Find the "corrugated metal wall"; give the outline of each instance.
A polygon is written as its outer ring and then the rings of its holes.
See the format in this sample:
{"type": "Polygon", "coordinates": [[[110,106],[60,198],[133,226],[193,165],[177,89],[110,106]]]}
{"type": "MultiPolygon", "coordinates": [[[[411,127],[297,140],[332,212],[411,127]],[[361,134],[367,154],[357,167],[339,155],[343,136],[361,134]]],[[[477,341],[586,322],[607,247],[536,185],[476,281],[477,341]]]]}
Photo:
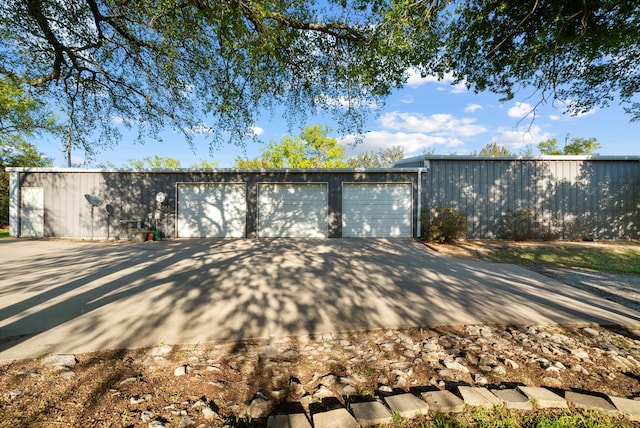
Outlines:
{"type": "MultiPolygon", "coordinates": [[[[623,158],[549,157],[525,159],[504,157],[435,156],[422,159],[408,159],[412,166],[425,168],[422,174],[422,206],[427,209],[443,206],[452,206],[468,214],[468,239],[485,239],[509,237],[504,223],[512,212],[526,212],[534,228],[535,239],[550,236],[560,239],[590,238],[599,239],[640,239],[640,158],[623,158]]],[[[26,170],[19,173],[19,187],[44,187],[44,236],[71,237],[90,237],[92,228],[95,237],[107,237],[107,223],[111,222],[110,235],[117,234],[121,219],[142,220],[150,213],[161,212],[160,228],[172,236],[175,228],[176,182],[243,182],[247,184],[248,211],[247,236],[255,236],[257,217],[256,206],[258,182],[309,181],[329,183],[330,237],[340,237],[342,232],[340,223],[342,182],[387,181],[406,181],[414,183],[414,196],[418,193],[415,173],[408,170],[371,172],[323,170],[293,173],[281,171],[189,171],[159,172],[105,171],[46,171],[26,170]],[[95,213],[92,223],[90,206],[83,194],[95,194],[106,201],[95,213]],[[164,205],[156,204],[155,195],[161,191],[170,196],[164,205]],[[114,206],[113,218],[105,216],[105,203],[114,206]]],[[[416,203],[412,214],[418,218],[416,203]]],[[[401,161],[396,166],[407,168],[401,161]]]]}
{"type": "MultiPolygon", "coordinates": [[[[232,182],[246,184],[247,198],[247,225],[246,236],[255,238],[257,227],[257,213],[258,183],[307,182],[327,183],[329,202],[328,208],[329,226],[328,237],[342,237],[341,211],[342,207],[342,182],[412,182],[412,193],[417,199],[417,170],[266,170],[262,171],[230,170],[199,171],[195,170],[157,171],[131,171],[59,170],[34,168],[11,173],[18,174],[19,188],[40,187],[44,189],[44,237],[79,238],[125,236],[126,220],[141,221],[156,226],[155,216],[159,213],[158,228],[167,237],[175,237],[177,183],[232,182]],[[94,195],[103,200],[102,204],[95,208],[92,219],[90,205],[85,198],[85,194],[94,195]],[[162,205],[155,198],[159,191],[169,195],[162,205]],[[106,204],[113,206],[113,216],[108,217],[106,204]]],[[[415,236],[418,213],[414,204],[412,214],[415,236]]]]}
{"type": "Polygon", "coordinates": [[[640,161],[636,159],[539,158],[535,159],[457,157],[435,157],[426,159],[423,165],[429,169],[424,175],[423,192],[423,203],[425,207],[452,206],[466,213],[468,220],[468,239],[479,239],[511,237],[505,225],[513,212],[527,213],[535,239],[551,237],[562,239],[590,238],[597,239],[640,239],[640,161]]]}

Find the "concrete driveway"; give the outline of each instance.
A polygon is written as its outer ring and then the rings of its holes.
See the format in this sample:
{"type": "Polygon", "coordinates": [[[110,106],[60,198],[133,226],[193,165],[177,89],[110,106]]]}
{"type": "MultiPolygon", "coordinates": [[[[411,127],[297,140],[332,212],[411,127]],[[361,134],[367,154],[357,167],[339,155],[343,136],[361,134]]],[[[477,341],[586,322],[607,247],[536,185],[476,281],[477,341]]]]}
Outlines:
{"type": "Polygon", "coordinates": [[[354,239],[284,239],[180,240],[136,244],[51,241],[1,240],[0,247],[4,267],[0,281],[0,359],[31,357],[53,352],[79,352],[155,345],[160,342],[178,344],[389,327],[482,323],[499,324],[602,324],[640,327],[640,313],[514,265],[472,262],[440,256],[414,240],[354,239]]]}

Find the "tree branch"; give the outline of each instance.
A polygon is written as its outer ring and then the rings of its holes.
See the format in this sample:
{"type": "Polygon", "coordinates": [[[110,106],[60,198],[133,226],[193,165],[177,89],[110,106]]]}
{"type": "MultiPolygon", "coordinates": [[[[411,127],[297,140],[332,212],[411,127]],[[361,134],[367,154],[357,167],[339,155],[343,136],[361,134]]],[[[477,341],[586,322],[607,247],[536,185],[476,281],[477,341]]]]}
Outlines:
{"type": "Polygon", "coordinates": [[[495,52],[527,21],[533,14],[537,8],[539,4],[539,0],[536,0],[532,8],[529,12],[504,38],[493,48],[491,50],[486,56],[491,56],[495,52]]]}

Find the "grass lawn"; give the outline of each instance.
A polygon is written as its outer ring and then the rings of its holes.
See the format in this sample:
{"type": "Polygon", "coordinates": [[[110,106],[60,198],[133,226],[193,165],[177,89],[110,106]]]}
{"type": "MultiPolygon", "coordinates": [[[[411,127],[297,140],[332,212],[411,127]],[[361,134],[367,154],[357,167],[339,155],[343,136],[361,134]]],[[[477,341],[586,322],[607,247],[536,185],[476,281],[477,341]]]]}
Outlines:
{"type": "Polygon", "coordinates": [[[9,238],[9,229],[0,229],[0,239],[7,238],[9,238]]]}
{"type": "Polygon", "coordinates": [[[526,246],[496,249],[489,251],[490,257],[500,261],[518,264],[529,265],[538,264],[565,267],[573,267],[590,269],[600,271],[631,274],[640,274],[640,247],[632,248],[607,248],[607,246],[592,246],[594,247],[563,245],[545,245],[541,246],[526,246]]]}

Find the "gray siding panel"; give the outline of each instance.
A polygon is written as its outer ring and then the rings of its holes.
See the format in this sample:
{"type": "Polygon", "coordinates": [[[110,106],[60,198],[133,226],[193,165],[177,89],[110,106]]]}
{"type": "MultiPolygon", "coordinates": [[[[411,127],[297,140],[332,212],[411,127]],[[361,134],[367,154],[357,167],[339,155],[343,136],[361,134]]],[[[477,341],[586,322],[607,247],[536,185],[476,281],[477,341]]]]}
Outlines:
{"type": "MultiPolygon", "coordinates": [[[[525,159],[505,158],[433,157],[423,164],[426,168],[422,174],[422,208],[428,210],[441,206],[451,206],[466,212],[468,220],[468,239],[486,239],[504,237],[504,221],[509,211],[528,210],[537,223],[536,234],[539,239],[551,234],[560,239],[591,237],[595,239],[640,239],[640,163],[639,159],[537,158],[525,159]]],[[[177,196],[177,182],[241,182],[246,184],[247,206],[246,237],[256,237],[258,183],[293,182],[326,182],[328,186],[329,237],[342,237],[342,184],[352,182],[411,182],[414,201],[417,196],[417,172],[405,170],[368,171],[284,170],[143,171],[43,170],[12,171],[12,178],[18,187],[42,187],[44,191],[44,235],[55,237],[89,238],[91,234],[91,208],[83,194],[91,194],[104,198],[104,204],[94,209],[93,233],[96,238],[108,236],[107,226],[110,221],[109,236],[124,235],[126,227],[120,220],[148,221],[148,215],[160,214],[159,228],[167,237],[175,237],[177,196]],[[162,206],[154,200],[160,190],[169,196],[162,206]],[[114,217],[107,218],[106,204],[114,207],[114,217]]],[[[418,204],[414,202],[413,213],[415,235],[418,204]]],[[[12,224],[12,230],[20,230],[19,224],[12,224]]]]}
{"type": "MultiPolygon", "coordinates": [[[[342,182],[411,182],[414,201],[417,197],[417,170],[409,172],[392,170],[380,171],[307,171],[283,170],[248,171],[240,170],[196,171],[181,170],[171,171],[76,171],[72,170],[52,171],[39,171],[35,169],[17,173],[20,186],[43,187],[45,200],[45,236],[89,239],[91,235],[91,207],[84,197],[84,193],[95,195],[104,200],[103,204],[94,208],[93,233],[94,238],[101,238],[126,235],[128,225],[120,220],[138,221],[155,225],[155,216],[159,213],[158,229],[166,236],[173,238],[176,234],[177,183],[200,182],[241,182],[246,184],[247,208],[246,237],[256,237],[258,219],[257,204],[259,183],[298,182],[326,182],[328,186],[329,207],[328,212],[329,227],[328,232],[329,237],[342,237],[342,182]],[[168,195],[165,203],[159,204],[154,198],[160,190],[168,195]],[[113,207],[114,215],[110,219],[106,209],[107,203],[113,207]],[[153,220],[147,219],[150,213],[153,220]]],[[[413,221],[413,237],[417,232],[417,204],[414,204],[412,215],[413,221]]]]}
{"type": "Polygon", "coordinates": [[[597,239],[640,239],[640,160],[594,159],[536,159],[474,158],[467,157],[460,159],[439,157],[428,159],[429,170],[424,174],[423,199],[424,208],[432,209],[438,206],[452,206],[468,214],[468,239],[487,239],[505,236],[503,225],[509,211],[530,210],[530,219],[535,220],[535,237],[542,239],[551,236],[562,239],[592,238],[597,239]]]}

